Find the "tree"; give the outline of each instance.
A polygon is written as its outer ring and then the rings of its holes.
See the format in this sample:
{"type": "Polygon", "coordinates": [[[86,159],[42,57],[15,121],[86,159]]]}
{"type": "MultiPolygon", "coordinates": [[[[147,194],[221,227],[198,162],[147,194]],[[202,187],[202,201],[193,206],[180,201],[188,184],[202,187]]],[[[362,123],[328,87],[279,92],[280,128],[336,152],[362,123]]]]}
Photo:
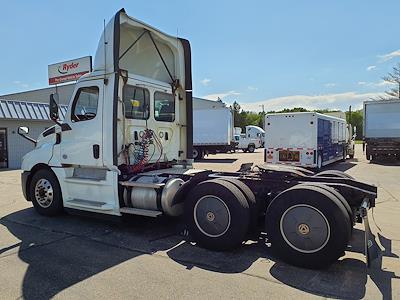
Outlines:
{"type": "Polygon", "coordinates": [[[394,66],[392,72],[389,72],[388,75],[383,77],[382,79],[386,82],[393,84],[393,88],[392,88],[385,92],[386,96],[380,97],[381,100],[392,99],[400,99],[400,63],[398,63],[398,64],[394,66]]]}

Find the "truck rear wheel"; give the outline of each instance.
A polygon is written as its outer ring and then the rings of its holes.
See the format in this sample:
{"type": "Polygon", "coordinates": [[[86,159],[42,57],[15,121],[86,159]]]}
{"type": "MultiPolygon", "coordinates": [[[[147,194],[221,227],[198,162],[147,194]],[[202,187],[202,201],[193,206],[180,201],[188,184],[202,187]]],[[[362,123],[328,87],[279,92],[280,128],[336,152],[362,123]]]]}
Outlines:
{"type": "Polygon", "coordinates": [[[196,160],[203,159],[204,157],[204,151],[203,153],[202,149],[195,147],[193,149],[193,159],[196,160]]]}
{"type": "Polygon", "coordinates": [[[29,194],[32,202],[37,212],[40,214],[48,216],[54,216],[61,213],[63,210],[63,205],[61,191],[58,181],[54,173],[49,170],[43,169],[36,172],[33,176],[31,181],[30,186],[29,194]]]}
{"type": "Polygon", "coordinates": [[[185,201],[185,219],[189,232],[197,243],[206,248],[214,250],[227,250],[235,248],[242,243],[248,230],[250,216],[248,203],[242,192],[232,183],[216,179],[214,180],[208,180],[201,183],[194,187],[185,201]]]}
{"type": "Polygon", "coordinates": [[[249,145],[247,149],[250,153],[253,153],[255,150],[255,146],[253,145],[249,145]]]}
{"type": "Polygon", "coordinates": [[[346,210],[342,203],[330,192],[319,187],[304,185],[298,185],[280,193],[271,203],[267,209],[266,218],[266,225],[267,235],[272,244],[272,249],[277,255],[287,262],[301,267],[312,268],[322,268],[327,266],[342,256],[347,246],[350,234],[349,218],[346,210]]]}
{"type": "Polygon", "coordinates": [[[249,206],[249,215],[250,213],[249,222],[249,231],[251,231],[256,230],[259,213],[259,208],[257,204],[255,196],[251,189],[243,182],[237,179],[231,178],[219,178],[218,180],[226,182],[229,182],[235,185],[243,194],[245,196],[249,206]]]}

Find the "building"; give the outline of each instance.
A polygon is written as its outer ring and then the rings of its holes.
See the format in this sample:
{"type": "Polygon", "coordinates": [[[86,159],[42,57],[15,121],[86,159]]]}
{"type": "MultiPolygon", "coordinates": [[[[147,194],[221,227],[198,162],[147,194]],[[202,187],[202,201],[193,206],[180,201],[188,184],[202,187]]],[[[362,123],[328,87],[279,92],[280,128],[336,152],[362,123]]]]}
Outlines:
{"type": "MultiPolygon", "coordinates": [[[[35,139],[47,128],[55,125],[49,118],[49,99],[51,94],[56,93],[56,87],[50,87],[29,91],[4,95],[0,96],[0,169],[5,168],[18,169],[21,165],[21,160],[23,156],[34,148],[34,144],[18,135],[18,127],[23,126],[29,127],[30,131],[29,136],[35,139]]],[[[60,107],[60,118],[64,117],[70,100],[74,90],[75,83],[62,85],[57,87],[58,99],[60,107]]],[[[222,101],[215,101],[193,97],[193,109],[216,107],[227,107],[222,101]]]]}
{"type": "MultiPolygon", "coordinates": [[[[20,168],[22,156],[34,148],[34,144],[31,142],[18,135],[18,127],[23,126],[29,127],[29,136],[35,139],[46,129],[55,124],[49,118],[49,105],[45,103],[32,102],[12,100],[6,100],[0,99],[0,168],[8,168],[15,169],[20,168]]],[[[64,117],[67,109],[66,105],[60,105],[60,118],[64,117]]]]}

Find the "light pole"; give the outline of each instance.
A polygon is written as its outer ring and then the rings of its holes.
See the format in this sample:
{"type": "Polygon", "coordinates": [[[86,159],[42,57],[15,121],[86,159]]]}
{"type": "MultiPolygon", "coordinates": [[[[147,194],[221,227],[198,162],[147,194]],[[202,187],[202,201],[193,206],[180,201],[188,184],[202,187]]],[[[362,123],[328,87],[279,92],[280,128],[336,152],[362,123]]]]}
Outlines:
{"type": "Polygon", "coordinates": [[[264,104],[260,104],[262,105],[258,105],[262,108],[262,124],[264,131],[265,129],[265,123],[264,125],[265,119],[265,113],[264,104]]]}

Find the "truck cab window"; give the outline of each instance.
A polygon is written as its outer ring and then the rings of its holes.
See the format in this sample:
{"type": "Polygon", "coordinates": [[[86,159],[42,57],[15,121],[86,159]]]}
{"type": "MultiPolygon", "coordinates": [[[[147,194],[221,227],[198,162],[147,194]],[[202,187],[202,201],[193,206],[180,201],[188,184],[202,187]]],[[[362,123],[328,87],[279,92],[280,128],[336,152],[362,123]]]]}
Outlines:
{"type": "Polygon", "coordinates": [[[98,104],[99,92],[99,88],[95,86],[91,87],[83,87],[78,90],[76,94],[75,99],[73,106],[71,119],[76,122],[90,120],[96,117],[98,104]]]}
{"type": "Polygon", "coordinates": [[[160,121],[169,122],[173,122],[175,119],[175,100],[173,95],[168,93],[156,92],[154,95],[154,114],[155,120],[160,121]]]}
{"type": "Polygon", "coordinates": [[[129,119],[136,119],[145,120],[149,118],[149,110],[150,104],[149,91],[145,89],[129,85],[125,85],[123,89],[123,99],[125,110],[125,117],[129,119]]]}

